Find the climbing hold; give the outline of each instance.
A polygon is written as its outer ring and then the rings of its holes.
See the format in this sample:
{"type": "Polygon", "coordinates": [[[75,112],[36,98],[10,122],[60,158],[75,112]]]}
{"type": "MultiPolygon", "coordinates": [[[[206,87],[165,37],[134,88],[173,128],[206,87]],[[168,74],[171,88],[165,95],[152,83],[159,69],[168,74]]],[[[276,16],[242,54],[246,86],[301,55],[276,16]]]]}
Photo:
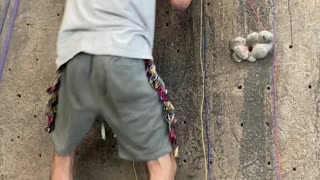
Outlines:
{"type": "Polygon", "coordinates": [[[256,32],[251,33],[245,38],[241,37],[237,37],[229,42],[229,47],[232,52],[232,59],[236,62],[241,62],[245,60],[249,61],[250,62],[254,62],[258,59],[262,59],[266,57],[271,51],[273,47],[273,41],[274,37],[272,33],[268,31],[262,31],[258,33],[256,32]]]}
{"type": "Polygon", "coordinates": [[[249,50],[247,45],[246,44],[246,39],[242,37],[236,37],[235,39],[230,41],[229,44],[229,46],[232,52],[232,57],[235,62],[241,62],[243,60],[248,59],[249,55],[249,50]]]}

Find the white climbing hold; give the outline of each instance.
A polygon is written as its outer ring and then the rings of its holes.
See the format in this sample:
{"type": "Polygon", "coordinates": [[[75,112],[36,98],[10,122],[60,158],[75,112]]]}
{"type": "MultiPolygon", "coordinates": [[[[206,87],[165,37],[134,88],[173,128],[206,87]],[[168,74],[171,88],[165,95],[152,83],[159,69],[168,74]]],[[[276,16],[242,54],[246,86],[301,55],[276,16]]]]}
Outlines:
{"type": "Polygon", "coordinates": [[[273,41],[274,37],[272,33],[268,31],[262,31],[258,33],[256,32],[251,33],[245,38],[241,37],[237,37],[229,42],[229,47],[232,52],[232,59],[236,62],[241,62],[245,60],[249,61],[250,62],[254,62],[258,59],[262,59],[266,57],[271,51],[273,47],[273,41]]]}

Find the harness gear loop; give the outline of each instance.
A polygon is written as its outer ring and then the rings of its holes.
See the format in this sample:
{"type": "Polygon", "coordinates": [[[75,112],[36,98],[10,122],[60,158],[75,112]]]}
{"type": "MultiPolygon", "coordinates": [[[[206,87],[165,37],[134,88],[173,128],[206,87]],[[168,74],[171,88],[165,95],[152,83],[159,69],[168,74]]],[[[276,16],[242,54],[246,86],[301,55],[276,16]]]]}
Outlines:
{"type": "Polygon", "coordinates": [[[150,85],[158,92],[159,98],[163,104],[163,108],[165,115],[165,119],[168,124],[169,136],[170,139],[174,149],[174,157],[178,157],[179,150],[177,143],[177,137],[175,127],[176,122],[177,124],[177,120],[175,118],[175,109],[172,103],[169,101],[168,92],[164,85],[163,81],[156,71],[156,67],[152,60],[146,60],[145,64],[146,66],[146,72],[150,85]]]}

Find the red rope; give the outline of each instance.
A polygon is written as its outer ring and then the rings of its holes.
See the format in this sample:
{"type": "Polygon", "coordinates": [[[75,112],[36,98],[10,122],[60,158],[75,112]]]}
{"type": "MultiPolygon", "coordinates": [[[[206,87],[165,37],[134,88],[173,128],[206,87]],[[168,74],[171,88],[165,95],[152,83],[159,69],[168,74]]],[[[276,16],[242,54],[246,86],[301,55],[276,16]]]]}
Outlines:
{"type": "MultiPolygon", "coordinates": [[[[282,169],[280,161],[281,157],[280,150],[279,133],[279,129],[277,121],[278,109],[277,87],[278,71],[278,61],[276,48],[275,41],[274,39],[273,61],[273,94],[274,108],[273,117],[275,122],[274,123],[273,127],[274,135],[275,155],[276,165],[275,165],[278,172],[277,174],[276,172],[277,179],[280,180],[282,179],[282,169]]],[[[262,30],[267,30],[262,22],[260,17],[255,8],[255,4],[250,0],[246,0],[255,16],[256,21],[259,25],[262,30]]],[[[271,22],[273,29],[274,33],[275,33],[276,19],[274,18],[271,22]]],[[[273,8],[274,11],[275,11],[275,4],[272,4],[273,8]]],[[[275,16],[275,12],[274,12],[274,16],[275,16]]]]}
{"type": "Polygon", "coordinates": [[[257,23],[261,26],[259,27],[263,30],[267,30],[266,29],[260,18],[260,17],[255,8],[255,4],[250,0],[247,0],[247,2],[249,5],[252,11],[255,15],[255,16],[257,23]]]}

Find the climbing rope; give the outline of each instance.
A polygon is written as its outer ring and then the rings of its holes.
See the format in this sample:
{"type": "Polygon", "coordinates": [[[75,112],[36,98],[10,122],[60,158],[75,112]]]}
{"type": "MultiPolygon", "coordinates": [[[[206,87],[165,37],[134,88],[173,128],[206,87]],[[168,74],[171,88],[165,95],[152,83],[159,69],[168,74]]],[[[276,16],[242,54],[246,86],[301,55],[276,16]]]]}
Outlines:
{"type": "MultiPolygon", "coordinates": [[[[274,37],[273,42],[274,46],[273,50],[272,67],[272,86],[273,108],[273,130],[274,138],[273,136],[274,146],[274,150],[273,154],[275,159],[274,168],[277,180],[282,180],[282,169],[280,160],[281,158],[280,151],[279,136],[278,115],[278,106],[277,89],[278,67],[277,51],[276,40],[276,21],[277,23],[276,14],[276,5],[275,0],[270,0],[273,18],[270,24],[271,24],[274,37]]],[[[248,3],[252,11],[255,15],[256,17],[256,21],[260,26],[261,29],[264,30],[266,29],[261,20],[259,15],[255,9],[255,6],[251,0],[247,0],[248,3]]]]}
{"type": "Polygon", "coordinates": [[[4,26],[8,11],[10,4],[10,0],[6,0],[4,10],[3,8],[3,12],[1,16],[0,23],[0,37],[2,33],[2,31],[4,26]]]}
{"type": "MultiPolygon", "coordinates": [[[[212,161],[213,161],[211,154],[211,147],[210,128],[210,108],[211,106],[210,101],[208,95],[207,80],[208,76],[207,57],[207,37],[206,28],[204,28],[203,35],[204,33],[203,40],[203,44],[204,42],[203,49],[203,54],[204,72],[204,77],[205,101],[205,110],[206,128],[207,147],[207,165],[208,173],[208,177],[210,180],[212,176],[211,171],[211,167],[213,163],[212,161]]],[[[202,18],[205,24],[206,21],[205,16],[203,13],[202,18]]]]}
{"type": "Polygon", "coordinates": [[[138,178],[136,170],[134,161],[132,162],[134,174],[135,176],[135,180],[138,180],[138,178]]]}
{"type": "Polygon", "coordinates": [[[0,81],[1,81],[3,76],[3,72],[5,64],[8,54],[12,37],[14,29],[14,27],[17,16],[19,10],[20,0],[16,0],[15,3],[13,12],[7,36],[6,36],[4,48],[2,52],[1,58],[0,61],[0,81]]]}
{"type": "Polygon", "coordinates": [[[273,99],[273,126],[274,142],[275,146],[274,151],[274,157],[275,161],[276,173],[277,180],[282,180],[282,169],[280,160],[281,160],[280,150],[279,137],[278,115],[278,107],[277,88],[278,68],[277,50],[276,37],[276,21],[277,23],[276,14],[276,5],[275,0],[270,0],[271,2],[273,18],[272,21],[272,28],[274,36],[273,60],[273,64],[272,69],[273,73],[272,80],[273,87],[272,91],[273,99]]]}
{"type": "Polygon", "coordinates": [[[207,164],[208,166],[207,159],[205,143],[205,135],[204,128],[205,130],[203,116],[203,112],[205,97],[205,68],[203,64],[204,60],[203,55],[203,34],[204,30],[203,26],[204,10],[204,6],[203,8],[204,2],[205,1],[201,0],[200,3],[201,3],[200,12],[200,29],[199,48],[200,63],[201,69],[201,77],[202,81],[201,86],[202,90],[201,91],[201,100],[200,109],[199,114],[200,112],[201,133],[201,137],[203,153],[204,161],[205,179],[206,180],[208,180],[209,176],[208,175],[208,169],[207,164]]]}
{"type": "Polygon", "coordinates": [[[250,0],[247,0],[247,2],[249,5],[252,11],[255,15],[256,21],[259,25],[262,30],[266,30],[266,29],[263,23],[262,22],[260,17],[257,11],[256,11],[254,3],[250,0]]]}

